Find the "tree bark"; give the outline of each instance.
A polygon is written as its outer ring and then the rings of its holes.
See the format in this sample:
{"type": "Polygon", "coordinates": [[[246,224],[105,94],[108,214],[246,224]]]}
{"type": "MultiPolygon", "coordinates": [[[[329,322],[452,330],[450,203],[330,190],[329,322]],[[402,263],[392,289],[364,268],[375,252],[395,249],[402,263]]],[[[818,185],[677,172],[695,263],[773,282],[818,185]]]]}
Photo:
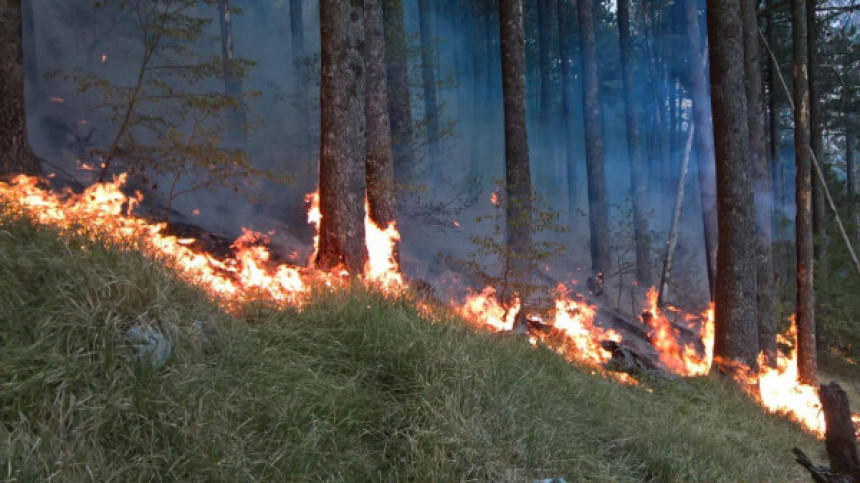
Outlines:
{"type": "Polygon", "coordinates": [[[439,137],[439,129],[437,91],[436,79],[434,67],[434,35],[432,29],[432,19],[433,13],[431,0],[418,0],[419,10],[421,57],[424,100],[424,112],[426,124],[426,138],[428,145],[428,152],[430,156],[430,170],[433,174],[434,179],[439,180],[441,176],[441,163],[439,157],[438,143],[439,137]]]}
{"type": "Polygon", "coordinates": [[[367,126],[367,151],[365,165],[366,169],[367,201],[370,219],[383,230],[396,220],[393,156],[391,150],[390,120],[388,109],[388,95],[382,13],[380,0],[364,0],[365,59],[366,85],[366,94],[365,114],[367,126]]]}
{"type": "Polygon", "coordinates": [[[631,188],[633,209],[636,267],[636,278],[639,286],[646,287],[652,285],[651,262],[649,240],[649,228],[645,213],[647,200],[646,195],[646,187],[644,181],[647,177],[647,166],[642,147],[639,124],[638,111],[639,105],[635,94],[636,88],[633,77],[633,47],[630,34],[629,7],[629,0],[618,0],[617,7],[622,74],[626,114],[628,155],[631,168],[631,188]]]}
{"type": "Polygon", "coordinates": [[[749,153],[754,177],[757,289],[757,312],[759,349],[763,352],[769,365],[776,364],[776,322],[772,251],[772,221],[773,199],[772,181],[766,142],[767,134],[764,107],[764,100],[756,0],[741,0],[744,43],[744,68],[746,75],[746,89],[749,132],[749,153]]]}
{"type": "Polygon", "coordinates": [[[412,177],[415,163],[412,143],[413,139],[413,130],[408,71],[408,53],[402,0],[382,0],[387,64],[387,77],[389,92],[389,111],[391,118],[391,129],[394,146],[395,175],[399,182],[408,181],[412,177]]]}
{"type": "Polygon", "coordinates": [[[0,175],[21,174],[37,175],[41,173],[39,163],[29,144],[27,133],[25,109],[24,62],[22,43],[22,17],[21,2],[17,0],[0,0],[0,175]]]}
{"type": "MultiPolygon", "coordinates": [[[[806,0],[809,77],[810,117],[810,141],[814,155],[823,168],[824,161],[823,136],[822,128],[820,98],[820,88],[818,81],[818,74],[819,66],[817,53],[818,31],[815,10],[815,0],[806,0]]],[[[821,277],[826,277],[828,272],[827,253],[826,211],[825,198],[820,185],[813,176],[812,188],[813,204],[813,222],[814,244],[815,269],[821,277]]]]}
{"type": "Polygon", "coordinates": [[[812,210],[812,172],[810,152],[810,103],[808,77],[808,62],[807,29],[808,23],[805,0],[791,0],[791,9],[793,40],[793,51],[794,119],[795,123],[794,140],[797,172],[796,177],[796,245],[797,257],[796,288],[796,319],[798,331],[798,369],[800,381],[807,384],[814,384],[816,380],[816,348],[813,273],[814,246],[813,241],[812,210]]]}
{"type": "Polygon", "coordinates": [[[836,474],[850,477],[852,482],[860,482],[860,459],[857,448],[857,440],[848,398],[844,390],[837,384],[832,382],[831,384],[819,386],[819,396],[825,417],[826,428],[825,443],[830,463],[830,471],[836,474]]]}
{"type": "Polygon", "coordinates": [[[237,107],[228,111],[228,138],[234,147],[244,147],[247,143],[246,129],[247,117],[242,98],[243,92],[241,77],[236,75],[236,70],[233,43],[233,37],[232,14],[230,10],[229,0],[220,0],[219,5],[219,14],[222,52],[223,74],[225,93],[239,103],[237,107]]]}
{"type": "Polygon", "coordinates": [[[555,50],[557,43],[553,41],[557,36],[558,23],[555,21],[557,0],[539,0],[539,9],[538,13],[539,29],[540,63],[541,81],[540,104],[540,115],[543,125],[543,129],[551,129],[552,122],[557,118],[555,104],[554,78],[556,54],[555,50]]]}
{"type": "Polygon", "coordinates": [[[610,253],[605,171],[605,149],[602,129],[602,113],[599,94],[599,84],[593,10],[595,0],[580,0],[578,4],[581,42],[581,58],[583,74],[584,108],[586,148],[587,180],[589,202],[590,246],[592,265],[592,275],[599,279],[610,266],[610,253]]]}
{"type": "MultiPolygon", "coordinates": [[[[746,96],[737,94],[744,92],[745,74],[743,65],[736,60],[744,58],[743,31],[739,0],[713,0],[708,3],[707,22],[710,47],[713,128],[717,181],[717,196],[719,223],[719,245],[715,303],[715,337],[714,354],[715,360],[725,360],[743,364],[755,373],[757,369],[758,333],[756,318],[756,291],[755,238],[750,236],[754,229],[754,200],[751,175],[749,144],[749,129],[746,96]]],[[[733,372],[738,366],[716,364],[720,370],[733,372]]]]}
{"type": "MultiPolygon", "coordinates": [[[[506,180],[506,229],[509,255],[515,259],[508,263],[515,267],[523,267],[523,257],[527,257],[531,247],[532,192],[525,104],[525,50],[522,0],[499,0],[503,95],[504,99],[504,113],[506,160],[505,170],[506,180]]],[[[514,275],[521,280],[530,274],[521,272],[514,275]]]]}
{"type": "Polygon", "coordinates": [[[320,0],[321,38],[321,142],[319,192],[322,217],[316,266],[324,270],[343,267],[353,276],[361,274],[367,257],[364,224],[365,178],[365,78],[363,52],[364,33],[362,3],[348,0],[320,0]]]}
{"type": "MultiPolygon", "coordinates": [[[[695,137],[695,144],[698,163],[698,174],[703,221],[707,271],[710,293],[713,301],[715,294],[715,288],[717,265],[717,247],[718,227],[715,177],[714,140],[707,94],[706,70],[701,47],[697,0],[686,0],[687,41],[689,48],[689,64],[694,123],[697,127],[695,137]]],[[[737,59],[744,58],[740,55],[737,59]]]]}

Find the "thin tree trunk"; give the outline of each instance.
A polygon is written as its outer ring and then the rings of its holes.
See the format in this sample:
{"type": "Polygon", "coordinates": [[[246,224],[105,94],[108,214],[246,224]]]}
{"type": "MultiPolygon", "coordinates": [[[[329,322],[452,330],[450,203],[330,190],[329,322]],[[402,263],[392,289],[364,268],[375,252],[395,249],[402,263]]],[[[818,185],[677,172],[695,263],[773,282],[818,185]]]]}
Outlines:
{"type": "Polygon", "coordinates": [[[424,112],[426,120],[426,138],[428,145],[428,152],[430,156],[429,165],[434,179],[439,180],[441,176],[441,161],[439,157],[439,127],[436,78],[434,67],[434,35],[432,29],[432,18],[433,14],[431,0],[418,0],[419,9],[422,76],[424,99],[424,112]]]}
{"type": "Polygon", "coordinates": [[[581,42],[581,57],[583,73],[584,111],[586,139],[586,156],[589,205],[590,239],[590,247],[592,263],[592,274],[597,280],[601,280],[605,272],[611,266],[610,253],[605,171],[605,150],[602,129],[602,112],[600,104],[596,46],[594,27],[593,9],[595,0],[581,0],[578,5],[581,42]]]}
{"type": "Polygon", "coordinates": [[[697,126],[695,144],[698,163],[698,173],[703,221],[707,271],[711,298],[714,299],[717,265],[717,214],[713,131],[711,127],[711,113],[707,95],[706,70],[701,47],[697,0],[686,0],[687,41],[689,48],[689,64],[694,123],[697,126]]]}
{"type": "Polygon", "coordinates": [[[555,46],[554,39],[559,25],[554,20],[557,0],[539,0],[538,18],[539,22],[540,71],[541,75],[540,110],[540,114],[544,129],[550,129],[551,124],[556,118],[554,98],[553,80],[554,76],[555,46]]]}
{"type": "Polygon", "coordinates": [[[795,122],[794,137],[797,172],[796,177],[796,229],[797,275],[796,317],[798,332],[798,369],[800,381],[809,384],[814,384],[816,380],[816,347],[813,275],[813,262],[814,254],[812,216],[812,172],[810,152],[810,103],[808,77],[808,62],[807,29],[808,23],[805,0],[791,0],[793,43],[793,52],[794,118],[795,122]]]}
{"type": "MultiPolygon", "coordinates": [[[[302,0],[290,0],[290,24],[291,46],[291,58],[297,73],[301,76],[305,76],[305,48],[303,14],[302,0]]],[[[307,146],[311,144],[310,111],[308,96],[307,83],[303,81],[298,81],[295,87],[295,105],[298,112],[299,121],[297,127],[300,132],[298,141],[300,145],[307,146]]]]}
{"type": "Polygon", "coordinates": [[[641,142],[638,114],[639,106],[635,93],[636,89],[633,76],[633,67],[634,63],[632,42],[630,37],[629,0],[618,0],[617,5],[622,73],[626,113],[628,155],[631,168],[631,187],[633,210],[636,268],[636,278],[639,286],[647,287],[652,284],[650,249],[649,238],[649,228],[645,213],[646,209],[646,187],[644,181],[647,176],[647,166],[641,142]]]}
{"type": "Polygon", "coordinates": [[[562,89],[562,104],[563,110],[562,117],[568,178],[568,208],[571,215],[579,208],[580,189],[578,175],[578,159],[575,138],[572,130],[574,109],[574,92],[575,84],[573,72],[574,42],[572,23],[576,14],[573,0],[558,0],[559,40],[559,47],[561,59],[562,89]]]}
{"type": "Polygon", "coordinates": [[[499,0],[503,92],[504,96],[504,113],[506,160],[505,168],[506,190],[506,227],[509,257],[514,259],[508,261],[509,265],[515,267],[515,280],[523,281],[530,274],[526,271],[528,254],[531,249],[532,192],[525,104],[525,54],[522,0],[499,0]]]}
{"type": "Polygon", "coordinates": [[[756,318],[756,291],[755,238],[750,236],[754,229],[754,199],[751,175],[749,144],[749,129],[746,96],[737,94],[745,92],[745,74],[743,65],[736,60],[744,58],[743,31],[739,0],[713,0],[708,2],[707,23],[710,48],[714,146],[717,165],[717,198],[719,214],[719,246],[715,306],[715,334],[714,357],[731,363],[717,365],[720,371],[735,372],[739,368],[730,362],[741,363],[755,373],[757,369],[758,333],[756,318]]]}
{"type": "Polygon", "coordinates": [[[233,146],[244,147],[247,143],[246,129],[247,117],[242,100],[243,90],[241,77],[237,76],[233,46],[232,12],[230,10],[229,0],[221,0],[219,4],[223,73],[225,93],[240,104],[234,109],[230,109],[228,113],[228,138],[233,146]]]}
{"type": "MultiPolygon", "coordinates": [[[[807,30],[808,38],[809,80],[810,114],[810,141],[814,155],[819,163],[824,163],[823,134],[822,129],[820,101],[820,91],[818,80],[818,31],[815,10],[815,0],[806,0],[807,30]]],[[[826,214],[825,199],[819,184],[815,183],[813,178],[812,188],[813,204],[813,219],[815,270],[819,276],[826,277],[828,272],[827,248],[828,240],[826,229],[826,214]]]]}
{"type": "Polygon", "coordinates": [[[363,52],[364,35],[362,3],[348,0],[319,0],[321,39],[321,142],[319,192],[322,217],[316,266],[324,270],[332,270],[342,266],[354,276],[362,273],[367,256],[364,225],[365,177],[365,77],[363,69],[355,67],[364,65],[363,52]]]}
{"type": "Polygon", "coordinates": [[[40,174],[39,162],[32,150],[28,140],[25,111],[24,61],[22,43],[22,13],[20,0],[0,0],[0,176],[12,174],[40,174]]]}
{"type": "Polygon", "coordinates": [[[756,8],[757,0],[741,0],[744,44],[744,66],[746,77],[747,110],[749,129],[749,150],[755,185],[755,219],[757,283],[757,312],[759,348],[764,354],[768,365],[776,365],[776,323],[772,252],[772,183],[766,144],[766,125],[759,39],[759,31],[756,8]]]}
{"type": "Polygon", "coordinates": [[[390,120],[388,110],[388,90],[387,86],[382,13],[380,0],[364,0],[365,57],[366,87],[365,115],[367,126],[367,151],[365,165],[366,169],[367,201],[370,219],[380,228],[384,229],[396,220],[393,157],[391,150],[390,120]]]}
{"type": "MultiPolygon", "coordinates": [[[[781,134],[779,130],[778,101],[777,75],[776,70],[780,68],[768,57],[766,64],[766,78],[768,90],[769,153],[770,157],[774,207],[772,221],[772,230],[779,235],[779,219],[776,208],[782,206],[783,194],[783,186],[781,174],[782,162],[779,151],[781,144],[781,134]]],[[[765,34],[767,42],[771,44],[774,40],[773,25],[773,13],[769,13],[766,19],[765,34]]]]}
{"type": "Polygon", "coordinates": [[[693,137],[694,137],[695,125],[691,125],[688,134],[677,187],[676,200],[668,238],[667,241],[665,255],[658,287],[658,295],[657,302],[658,306],[663,306],[671,274],[674,257],[674,252],[676,247],[679,234],[679,228],[683,205],[686,181],[691,156],[693,137]]]}
{"type": "Polygon", "coordinates": [[[657,186],[662,185],[660,175],[662,168],[660,161],[667,159],[667,147],[664,141],[664,131],[662,109],[665,101],[661,96],[658,62],[655,43],[655,32],[653,16],[649,14],[653,0],[641,0],[640,9],[642,16],[642,24],[645,37],[645,45],[648,58],[648,78],[649,90],[653,97],[653,128],[651,132],[651,137],[653,141],[654,153],[649,159],[653,164],[649,166],[651,173],[651,178],[657,186]]]}
{"type": "Polygon", "coordinates": [[[399,182],[407,181],[412,178],[415,163],[412,143],[413,139],[413,130],[408,71],[408,53],[402,0],[382,0],[387,63],[387,76],[389,92],[389,111],[391,118],[391,128],[394,147],[395,176],[399,182]]]}
{"type": "Polygon", "coordinates": [[[847,194],[849,202],[849,220],[853,218],[855,225],[854,243],[860,246],[860,209],[858,209],[858,190],[854,146],[853,127],[850,121],[850,114],[847,111],[843,112],[845,135],[845,149],[847,180],[847,194]]]}

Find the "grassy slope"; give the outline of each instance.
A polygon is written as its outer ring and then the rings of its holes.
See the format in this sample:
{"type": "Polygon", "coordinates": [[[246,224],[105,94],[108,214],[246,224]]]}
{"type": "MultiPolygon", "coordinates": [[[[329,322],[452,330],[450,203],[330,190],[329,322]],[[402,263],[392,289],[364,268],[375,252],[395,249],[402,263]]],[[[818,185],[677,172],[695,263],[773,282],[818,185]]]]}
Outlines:
{"type": "Polygon", "coordinates": [[[523,480],[561,475],[569,480],[805,480],[788,451],[794,444],[817,456],[822,446],[788,422],[764,414],[756,405],[724,383],[706,379],[654,385],[654,392],[619,386],[575,368],[547,350],[531,348],[521,341],[477,333],[454,320],[431,323],[421,319],[406,301],[387,301],[357,289],[348,296],[322,294],[302,313],[250,308],[238,321],[222,313],[195,290],[175,281],[170,273],[137,254],[108,249],[78,239],[58,238],[55,233],[6,216],[0,223],[0,460],[0,479],[75,481],[178,479],[237,481],[260,480],[523,480]],[[177,351],[161,371],[145,370],[121,346],[123,330],[136,321],[176,328],[177,351]],[[215,342],[206,346],[190,327],[198,319],[218,329],[215,342]]]}

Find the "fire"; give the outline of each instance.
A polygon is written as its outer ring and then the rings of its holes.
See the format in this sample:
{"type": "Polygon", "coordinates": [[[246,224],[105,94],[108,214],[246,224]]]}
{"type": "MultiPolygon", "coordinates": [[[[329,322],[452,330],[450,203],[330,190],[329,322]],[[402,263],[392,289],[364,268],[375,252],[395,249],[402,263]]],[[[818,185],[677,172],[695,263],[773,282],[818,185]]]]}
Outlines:
{"type": "Polygon", "coordinates": [[[397,244],[400,240],[400,235],[396,227],[396,222],[392,221],[386,229],[381,229],[370,219],[368,202],[365,201],[365,234],[368,257],[364,275],[366,279],[377,284],[384,293],[399,293],[405,290],[405,284],[395,254],[397,244]]]}
{"type": "Polygon", "coordinates": [[[318,253],[320,224],[322,219],[320,207],[319,190],[306,195],[305,200],[309,205],[307,219],[309,224],[313,226],[316,232],[313,239],[313,251],[309,261],[309,266],[313,267],[318,253]]]}
{"type": "MultiPolygon", "coordinates": [[[[647,306],[644,313],[647,323],[652,330],[651,339],[652,343],[658,352],[660,360],[668,369],[677,374],[687,376],[693,376],[706,375],[710,370],[713,357],[713,309],[706,312],[699,335],[705,349],[704,354],[699,353],[694,342],[681,343],[678,329],[673,326],[657,303],[658,295],[655,287],[651,287],[647,294],[647,306]]],[[[669,308],[670,311],[679,312],[678,310],[669,308]]]]}
{"type": "MultiPolygon", "coordinates": [[[[96,184],[79,194],[68,191],[56,193],[42,189],[34,177],[18,176],[10,184],[0,183],[0,198],[4,203],[13,202],[38,223],[57,227],[67,233],[96,237],[121,246],[134,247],[174,268],[184,280],[202,287],[229,311],[246,300],[267,300],[279,306],[301,307],[316,282],[330,286],[339,282],[341,273],[330,275],[313,269],[322,217],[318,192],[307,194],[308,222],[318,230],[314,240],[314,253],[307,268],[272,262],[267,235],[245,229],[232,246],[233,255],[222,260],[196,249],[197,240],[168,235],[165,223],[153,223],[133,214],[142,199],[141,195],[128,196],[121,191],[127,176],[120,175],[111,182],[96,184]]],[[[713,362],[714,322],[714,305],[697,318],[670,307],[664,310],[657,306],[656,289],[649,290],[645,312],[652,340],[662,364],[677,375],[692,376],[708,374],[713,362]],[[667,317],[667,312],[688,322],[701,324],[697,335],[705,349],[698,348],[698,340],[682,341],[680,334],[667,317]]],[[[546,342],[567,358],[581,362],[606,375],[602,367],[612,356],[600,344],[605,340],[622,341],[617,331],[602,328],[595,323],[597,308],[572,297],[564,286],[559,287],[553,310],[545,322],[539,315],[525,314],[530,321],[546,328],[529,334],[530,343],[546,342]]],[[[824,434],[824,417],[815,387],[798,383],[796,336],[794,320],[784,341],[792,346],[789,355],[779,353],[776,369],[761,365],[759,373],[748,376],[743,385],[758,388],[754,395],[767,410],[788,415],[819,436],[824,434]]],[[[401,237],[394,222],[381,229],[366,216],[365,221],[368,260],[363,275],[367,282],[389,295],[402,295],[407,288],[394,252],[401,237]]],[[[507,304],[500,302],[494,287],[488,287],[479,292],[472,292],[462,301],[450,302],[453,310],[472,323],[496,331],[511,331],[523,306],[518,298],[507,304]]],[[[432,306],[418,301],[422,313],[433,314],[432,306]]],[[[623,374],[612,378],[621,382],[633,382],[630,376],[623,374]]]]}

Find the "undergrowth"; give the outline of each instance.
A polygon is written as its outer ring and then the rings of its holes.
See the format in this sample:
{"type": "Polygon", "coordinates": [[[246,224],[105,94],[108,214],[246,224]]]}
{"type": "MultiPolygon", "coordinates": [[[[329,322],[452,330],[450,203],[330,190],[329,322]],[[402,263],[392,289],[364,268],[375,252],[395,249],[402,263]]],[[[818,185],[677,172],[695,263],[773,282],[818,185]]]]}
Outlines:
{"type": "Polygon", "coordinates": [[[35,227],[6,208],[0,226],[0,477],[13,481],[209,480],[224,481],[459,481],[470,480],[521,481],[562,476],[569,481],[709,480],[740,481],[806,480],[789,451],[795,445],[816,456],[824,447],[788,421],[764,413],[754,402],[725,382],[708,378],[671,382],[646,381],[648,388],[620,386],[567,362],[554,353],[515,339],[476,331],[454,318],[432,321],[422,318],[408,299],[390,300],[356,287],[349,294],[319,293],[302,312],[250,306],[240,315],[228,315],[154,261],[136,253],[35,227]],[[142,324],[172,335],[175,351],[159,370],[139,362],[124,340],[127,329],[142,324]]]}

